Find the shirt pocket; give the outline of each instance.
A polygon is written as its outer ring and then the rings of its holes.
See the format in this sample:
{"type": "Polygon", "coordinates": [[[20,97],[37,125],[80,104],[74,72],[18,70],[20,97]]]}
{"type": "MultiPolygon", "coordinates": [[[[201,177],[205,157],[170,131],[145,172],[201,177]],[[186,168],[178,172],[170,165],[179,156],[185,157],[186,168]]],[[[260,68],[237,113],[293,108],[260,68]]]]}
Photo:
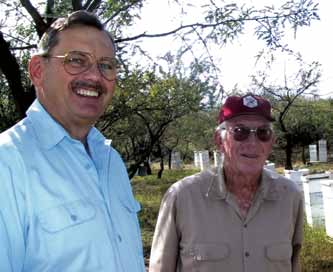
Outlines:
{"type": "Polygon", "coordinates": [[[182,262],[184,267],[184,271],[198,271],[203,272],[207,271],[208,272],[221,271],[221,269],[228,269],[229,265],[230,247],[227,243],[221,243],[217,244],[209,243],[199,243],[188,246],[188,248],[183,251],[182,256],[182,262]]]}
{"type": "MultiPolygon", "coordinates": [[[[34,237],[32,234],[31,236],[38,244],[38,251],[34,253],[34,257],[38,256],[40,266],[46,267],[44,271],[101,271],[102,263],[98,254],[98,245],[104,237],[96,221],[97,213],[97,207],[86,200],[82,199],[77,201],[67,202],[62,204],[45,210],[41,212],[36,216],[40,226],[35,229],[34,237]]],[[[102,244],[100,248],[105,248],[102,244]]]]}
{"type": "Polygon", "coordinates": [[[292,246],[291,246],[290,242],[284,242],[286,243],[281,243],[273,244],[266,246],[265,250],[265,254],[267,262],[267,271],[276,271],[287,272],[291,271],[292,246]]]}
{"type": "Polygon", "coordinates": [[[93,219],[96,215],[96,210],[94,206],[88,202],[81,200],[69,202],[46,210],[40,213],[38,217],[41,227],[45,231],[51,233],[55,233],[84,223],[93,219]]]}
{"type": "Polygon", "coordinates": [[[138,219],[138,213],[141,209],[141,205],[133,198],[128,198],[127,201],[121,201],[120,204],[121,209],[118,212],[118,218],[122,219],[118,221],[118,230],[123,233],[123,235],[127,240],[129,244],[135,243],[135,247],[139,250],[140,254],[142,251],[141,234],[138,219]]]}

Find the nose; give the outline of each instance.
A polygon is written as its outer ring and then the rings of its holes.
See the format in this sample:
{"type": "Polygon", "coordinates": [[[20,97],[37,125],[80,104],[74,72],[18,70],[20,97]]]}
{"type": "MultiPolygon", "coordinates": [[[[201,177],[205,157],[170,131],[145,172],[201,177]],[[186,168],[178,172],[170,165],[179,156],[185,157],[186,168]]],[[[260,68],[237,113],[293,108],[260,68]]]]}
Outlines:
{"type": "Polygon", "coordinates": [[[99,80],[103,77],[98,67],[98,65],[96,62],[92,64],[90,68],[86,71],[85,72],[85,77],[86,77],[93,80],[99,80]]]}
{"type": "Polygon", "coordinates": [[[256,132],[255,130],[251,130],[249,135],[247,139],[246,139],[247,141],[252,143],[256,143],[258,140],[256,133],[256,132]]]}

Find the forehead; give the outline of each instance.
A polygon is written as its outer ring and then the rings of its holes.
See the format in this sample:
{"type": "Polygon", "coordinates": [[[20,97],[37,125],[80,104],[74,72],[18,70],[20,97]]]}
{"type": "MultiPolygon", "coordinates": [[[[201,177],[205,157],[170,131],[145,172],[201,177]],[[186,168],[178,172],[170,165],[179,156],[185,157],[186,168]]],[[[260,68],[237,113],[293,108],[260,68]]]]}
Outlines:
{"type": "Polygon", "coordinates": [[[105,56],[110,55],[114,55],[114,47],[112,42],[110,38],[106,32],[90,26],[84,26],[78,25],[65,30],[60,32],[58,37],[59,41],[57,45],[55,46],[55,50],[62,51],[62,53],[75,50],[76,51],[83,51],[92,53],[98,56],[100,55],[105,56]]]}
{"type": "Polygon", "coordinates": [[[269,126],[271,124],[268,120],[261,116],[257,115],[241,115],[228,120],[228,124],[232,126],[238,125],[251,126],[261,126],[265,125],[269,126]]]}

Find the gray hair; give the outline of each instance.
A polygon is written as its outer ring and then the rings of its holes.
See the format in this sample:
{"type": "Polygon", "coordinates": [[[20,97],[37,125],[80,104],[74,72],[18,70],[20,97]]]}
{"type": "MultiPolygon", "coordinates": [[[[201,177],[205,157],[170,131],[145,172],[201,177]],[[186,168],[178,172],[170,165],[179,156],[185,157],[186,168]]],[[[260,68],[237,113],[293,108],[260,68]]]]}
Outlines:
{"type": "Polygon", "coordinates": [[[227,128],[229,124],[228,123],[227,125],[228,121],[225,121],[221,123],[216,127],[216,132],[218,133],[221,138],[222,142],[225,139],[226,135],[227,128]]]}
{"type": "Polygon", "coordinates": [[[43,35],[38,45],[38,55],[47,56],[52,49],[56,46],[59,40],[57,35],[62,31],[72,28],[76,26],[90,26],[95,28],[101,31],[103,31],[108,35],[113,46],[114,52],[116,48],[113,38],[109,32],[105,30],[104,26],[95,14],[83,10],[79,10],[74,12],[70,14],[65,18],[59,18],[55,21],[52,24],[49,28],[43,35]]]}

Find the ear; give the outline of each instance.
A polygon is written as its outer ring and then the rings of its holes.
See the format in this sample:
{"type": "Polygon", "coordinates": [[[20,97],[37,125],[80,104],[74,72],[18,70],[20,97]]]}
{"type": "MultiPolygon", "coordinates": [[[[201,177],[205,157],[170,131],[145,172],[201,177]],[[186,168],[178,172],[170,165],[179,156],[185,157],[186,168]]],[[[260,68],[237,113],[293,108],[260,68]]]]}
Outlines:
{"type": "Polygon", "coordinates": [[[224,153],[224,149],[223,140],[222,140],[220,131],[216,130],[214,134],[214,139],[215,143],[218,148],[219,151],[223,153],[224,153]]]}
{"type": "Polygon", "coordinates": [[[40,89],[42,85],[43,79],[44,60],[43,57],[34,55],[31,59],[28,66],[29,74],[31,80],[36,89],[40,89]]]}

